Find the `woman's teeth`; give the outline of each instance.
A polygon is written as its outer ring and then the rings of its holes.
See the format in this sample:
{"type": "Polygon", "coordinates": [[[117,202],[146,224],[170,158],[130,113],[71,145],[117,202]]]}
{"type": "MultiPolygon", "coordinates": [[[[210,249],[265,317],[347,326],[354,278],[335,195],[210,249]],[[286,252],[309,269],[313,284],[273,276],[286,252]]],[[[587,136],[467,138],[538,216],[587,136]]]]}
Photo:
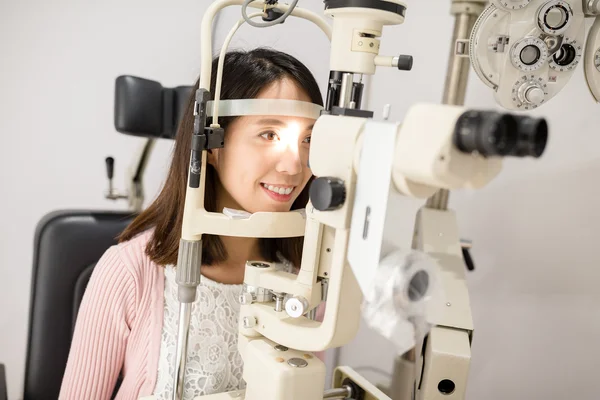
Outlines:
{"type": "Polygon", "coordinates": [[[290,194],[293,190],[294,189],[293,187],[287,188],[278,187],[270,185],[267,185],[263,183],[262,185],[269,190],[275,193],[282,195],[286,195],[290,194]]]}

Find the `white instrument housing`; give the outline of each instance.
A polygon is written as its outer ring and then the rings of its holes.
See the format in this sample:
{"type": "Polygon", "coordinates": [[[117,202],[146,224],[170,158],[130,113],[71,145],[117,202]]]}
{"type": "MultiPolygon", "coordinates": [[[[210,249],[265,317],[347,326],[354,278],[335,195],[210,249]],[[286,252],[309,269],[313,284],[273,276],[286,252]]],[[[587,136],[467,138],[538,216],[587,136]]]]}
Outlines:
{"type": "Polygon", "coordinates": [[[585,15],[581,0],[573,1],[551,0],[522,0],[518,1],[500,0],[493,0],[477,20],[471,34],[469,54],[473,68],[481,80],[495,91],[495,98],[498,104],[509,110],[530,110],[545,104],[557,95],[571,79],[583,56],[585,41],[585,15]]]}
{"type": "Polygon", "coordinates": [[[589,32],[586,47],[584,63],[586,80],[591,93],[596,102],[600,102],[600,17],[597,17],[589,32]]]}

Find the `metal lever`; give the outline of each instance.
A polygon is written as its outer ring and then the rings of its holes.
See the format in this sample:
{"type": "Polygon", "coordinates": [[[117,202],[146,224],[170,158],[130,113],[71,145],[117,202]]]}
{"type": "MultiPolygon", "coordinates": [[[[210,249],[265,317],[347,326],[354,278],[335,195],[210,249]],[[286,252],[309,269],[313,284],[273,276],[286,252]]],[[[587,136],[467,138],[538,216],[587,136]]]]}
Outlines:
{"type": "Polygon", "coordinates": [[[107,170],[107,174],[109,181],[112,181],[113,177],[114,167],[114,158],[109,156],[105,159],[107,170]]]}
{"type": "Polygon", "coordinates": [[[467,270],[472,271],[475,269],[475,265],[473,260],[470,254],[470,249],[472,248],[472,244],[471,240],[461,239],[461,244],[462,252],[464,260],[467,270]]]}

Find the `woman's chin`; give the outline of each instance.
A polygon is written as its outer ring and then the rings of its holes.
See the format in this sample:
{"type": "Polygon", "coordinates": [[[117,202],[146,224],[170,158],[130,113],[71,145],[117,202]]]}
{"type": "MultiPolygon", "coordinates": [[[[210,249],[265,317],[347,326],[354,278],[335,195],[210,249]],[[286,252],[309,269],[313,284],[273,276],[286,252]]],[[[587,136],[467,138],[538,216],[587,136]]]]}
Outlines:
{"type": "Polygon", "coordinates": [[[286,212],[290,211],[290,208],[285,206],[275,206],[271,207],[264,207],[260,209],[261,210],[256,212],[286,212]]]}
{"type": "Polygon", "coordinates": [[[264,204],[266,205],[262,205],[259,207],[255,207],[251,208],[251,213],[264,212],[286,212],[290,211],[291,205],[283,204],[264,204]]]}

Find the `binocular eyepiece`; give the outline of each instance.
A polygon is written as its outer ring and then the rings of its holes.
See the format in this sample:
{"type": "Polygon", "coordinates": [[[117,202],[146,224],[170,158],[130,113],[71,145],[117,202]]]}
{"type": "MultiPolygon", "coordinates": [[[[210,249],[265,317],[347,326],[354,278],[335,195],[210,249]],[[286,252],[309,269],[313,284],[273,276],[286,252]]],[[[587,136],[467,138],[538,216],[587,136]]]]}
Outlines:
{"type": "Polygon", "coordinates": [[[490,111],[481,111],[471,110],[462,114],[457,120],[453,137],[454,144],[461,152],[468,153],[476,152],[485,157],[492,156],[500,156],[529,157],[539,158],[543,153],[546,147],[548,135],[548,128],[545,119],[490,111]]]}

